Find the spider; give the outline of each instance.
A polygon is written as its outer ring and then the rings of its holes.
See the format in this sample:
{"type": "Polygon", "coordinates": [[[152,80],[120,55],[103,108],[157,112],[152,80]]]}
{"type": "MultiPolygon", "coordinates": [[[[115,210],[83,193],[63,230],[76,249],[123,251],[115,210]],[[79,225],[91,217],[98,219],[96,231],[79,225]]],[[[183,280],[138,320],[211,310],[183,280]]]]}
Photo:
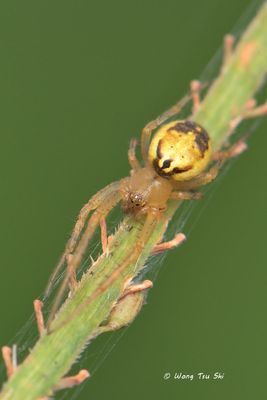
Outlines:
{"type": "MultiPolygon", "coordinates": [[[[193,112],[199,107],[199,93],[201,86],[198,81],[192,81],[191,86],[191,93],[183,98],[172,107],[143,128],[140,141],[143,166],[139,162],[136,156],[137,139],[131,140],[128,154],[128,158],[131,169],[130,176],[110,184],[95,194],[81,210],[70,238],[67,243],[65,250],[49,282],[46,292],[48,294],[55,279],[63,265],[67,263],[67,270],[51,311],[48,326],[53,318],[68,285],[72,291],[77,286],[76,273],[89,242],[99,224],[102,234],[102,246],[104,251],[107,245],[105,219],[112,209],[120,202],[124,211],[131,214],[136,218],[145,218],[145,222],[137,243],[127,258],[118,269],[117,273],[123,271],[124,266],[136,261],[150,234],[152,225],[158,220],[166,209],[169,200],[194,200],[202,198],[202,193],[194,191],[209,183],[215,179],[225,159],[235,156],[241,153],[246,147],[244,142],[238,142],[228,149],[222,152],[213,152],[210,136],[203,126],[190,119],[182,120],[178,119],[168,122],[166,121],[178,113],[192,98],[193,102],[193,112]],[[209,170],[208,167],[212,160],[216,160],[209,170]],[[151,135],[154,130],[156,131],[151,140],[151,135]],[[90,211],[94,211],[90,218],[89,217],[90,211]]],[[[172,241],[159,244],[154,251],[162,251],[178,245],[186,237],[182,234],[178,234],[172,241]]],[[[153,285],[149,280],[142,284],[130,287],[126,284],[125,293],[142,290],[153,285]]]]}
{"type": "MultiPolygon", "coordinates": [[[[167,121],[172,117],[179,113],[189,100],[193,100],[193,116],[200,104],[199,92],[201,88],[199,81],[191,81],[191,94],[184,98],[156,119],[150,122],[143,128],[141,136],[141,150],[143,161],[142,166],[136,156],[135,150],[138,143],[136,139],[131,140],[128,155],[131,171],[129,176],[109,185],[93,196],[81,210],[67,245],[49,281],[45,294],[47,297],[60,270],[67,264],[67,271],[53,305],[46,327],[44,321],[42,310],[43,303],[39,300],[34,300],[34,307],[38,329],[40,336],[51,332],[49,328],[68,285],[71,291],[77,286],[76,273],[89,242],[99,224],[100,226],[103,252],[108,254],[107,249],[108,242],[105,219],[111,210],[120,202],[125,213],[132,214],[134,218],[143,218],[144,222],[133,249],[129,249],[127,256],[119,264],[110,276],[105,276],[106,281],[99,286],[86,300],[87,304],[95,296],[103,292],[127,266],[136,261],[149,237],[155,224],[161,217],[166,209],[169,200],[196,200],[202,198],[202,193],[194,191],[209,183],[215,179],[225,160],[238,155],[246,149],[246,145],[243,139],[224,151],[213,152],[210,136],[205,128],[192,119],[167,121]],[[150,135],[156,130],[152,139],[150,135]]],[[[132,299],[127,295],[141,292],[152,286],[152,282],[147,280],[138,284],[132,284],[132,278],[126,280],[121,294],[111,309],[111,314],[116,314],[116,318],[111,321],[113,325],[109,326],[109,320],[106,331],[115,330],[129,323],[129,314],[124,321],[123,311],[125,304],[123,300],[132,299]]],[[[256,117],[267,114],[267,102],[256,108],[253,98],[242,113],[232,120],[229,126],[229,136],[242,119],[256,117]]],[[[84,381],[89,375],[88,370],[81,370],[77,375],[62,378],[53,390],[59,390],[77,385],[84,381]]],[[[16,362],[16,347],[12,348],[5,346],[1,349],[8,377],[14,373],[17,367],[16,362]]],[[[180,233],[173,240],[156,245],[152,252],[164,251],[178,245],[184,240],[185,236],[180,233]]],[[[233,38],[230,34],[225,37],[225,45],[223,70],[227,60],[231,55],[233,43],[233,38]]],[[[133,308],[131,311],[134,318],[138,310],[133,308]]],[[[140,302],[136,302],[135,307],[142,306],[142,297],[140,302]]],[[[105,324],[100,324],[100,328],[105,329],[105,324]]]]}
{"type": "MultiPolygon", "coordinates": [[[[191,93],[183,98],[161,115],[147,124],[142,130],[140,144],[143,162],[142,166],[136,156],[136,147],[139,142],[135,139],[131,140],[128,152],[128,158],[131,169],[130,176],[110,184],[95,194],[81,210],[69,240],[61,257],[50,279],[45,292],[45,297],[48,295],[58,274],[66,262],[67,271],[53,304],[47,324],[48,328],[59,306],[67,286],[72,290],[77,286],[76,273],[89,242],[93,235],[98,225],[100,225],[102,246],[103,252],[106,252],[108,242],[105,219],[112,209],[120,202],[125,213],[130,213],[136,218],[146,218],[134,249],[130,249],[128,256],[117,268],[114,274],[121,274],[126,266],[136,261],[151,234],[152,227],[165,211],[169,200],[196,200],[202,198],[202,193],[194,191],[213,181],[216,177],[225,160],[236,156],[243,152],[247,147],[244,140],[240,140],[224,151],[213,151],[211,139],[206,129],[191,118],[183,120],[178,119],[168,122],[170,118],[176,116],[187,103],[192,99],[192,116],[198,111],[200,104],[200,91],[205,85],[194,79],[190,85],[191,93]],[[94,211],[90,218],[89,214],[94,211]]],[[[243,119],[253,118],[267,114],[267,102],[260,106],[256,106],[255,99],[250,99],[242,112],[229,123],[228,137],[232,132],[243,119]]],[[[186,238],[182,233],[178,233],[171,241],[156,245],[152,252],[158,253],[179,245],[186,238]]],[[[144,290],[152,286],[152,282],[147,280],[142,283],[134,285],[130,279],[125,284],[125,289],[122,294],[121,299],[129,293],[133,293],[144,290]]],[[[224,37],[224,50],[222,68],[222,73],[233,52],[234,38],[231,34],[224,37]]],[[[103,292],[115,276],[110,276],[98,290],[99,293],[103,292]]]]}

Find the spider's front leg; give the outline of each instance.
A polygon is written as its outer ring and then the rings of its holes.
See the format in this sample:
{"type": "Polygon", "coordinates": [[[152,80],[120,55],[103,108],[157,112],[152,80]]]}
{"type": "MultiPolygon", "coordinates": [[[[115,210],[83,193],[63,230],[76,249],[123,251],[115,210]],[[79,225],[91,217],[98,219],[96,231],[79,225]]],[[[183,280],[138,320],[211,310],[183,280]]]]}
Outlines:
{"type": "Polygon", "coordinates": [[[120,180],[107,186],[94,195],[88,202],[81,210],[79,214],[73,230],[69,239],[67,243],[64,251],[50,278],[47,286],[45,292],[45,297],[48,296],[55,281],[59,273],[63,267],[68,258],[74,251],[80,236],[84,228],[87,219],[88,219],[90,212],[98,208],[102,203],[106,202],[111,194],[119,190],[120,180]]]}
{"type": "MultiPolygon", "coordinates": [[[[48,328],[59,306],[68,284],[72,290],[76,287],[76,271],[81,262],[89,242],[93,235],[97,227],[106,217],[121,199],[120,185],[127,181],[129,177],[108,186],[97,193],[94,197],[97,201],[98,204],[94,212],[88,221],[86,227],[81,234],[81,237],[77,236],[77,231],[81,232],[83,229],[75,229],[79,221],[76,224],[70,241],[75,239],[76,247],[72,254],[68,253],[66,254],[67,262],[67,270],[52,307],[47,324],[48,328]]],[[[85,222],[84,219],[82,222],[84,227],[85,222]]]]}

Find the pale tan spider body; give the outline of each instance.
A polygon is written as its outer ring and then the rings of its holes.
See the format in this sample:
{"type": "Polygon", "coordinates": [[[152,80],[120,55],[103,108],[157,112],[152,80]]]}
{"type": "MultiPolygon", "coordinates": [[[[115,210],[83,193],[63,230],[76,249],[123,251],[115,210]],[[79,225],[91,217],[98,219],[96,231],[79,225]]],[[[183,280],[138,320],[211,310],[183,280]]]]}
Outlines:
{"type": "MultiPolygon", "coordinates": [[[[129,249],[129,253],[109,278],[92,294],[92,298],[105,291],[108,286],[129,264],[136,261],[150,236],[152,227],[165,210],[169,199],[182,200],[200,199],[201,193],[192,191],[215,179],[224,159],[237,155],[244,150],[244,146],[239,146],[235,149],[212,154],[211,140],[204,128],[192,120],[177,120],[166,123],[169,118],[177,114],[192,97],[194,110],[199,102],[197,93],[193,92],[193,94],[185,97],[159,117],[149,123],[143,128],[141,138],[141,150],[144,166],[140,165],[135,153],[137,141],[132,139],[128,153],[128,157],[131,168],[130,176],[113,183],[96,193],[81,210],[64,252],[49,282],[46,292],[48,294],[59,272],[66,262],[68,268],[53,305],[47,325],[48,329],[59,306],[67,286],[72,290],[76,288],[76,273],[90,241],[98,225],[102,228],[102,245],[104,252],[107,245],[105,219],[112,209],[120,202],[124,211],[132,214],[137,218],[145,218],[143,227],[133,249],[129,249]],[[218,161],[206,172],[211,159],[218,161]],[[158,128],[151,141],[151,133],[158,128]]],[[[179,233],[171,242],[157,244],[155,252],[162,251],[174,247],[183,241],[185,236],[179,233]]],[[[138,284],[136,288],[125,283],[125,293],[139,291],[150,287],[146,280],[145,284],[138,284]]]]}
{"type": "MultiPolygon", "coordinates": [[[[67,271],[51,312],[49,323],[57,309],[67,285],[74,289],[76,285],[76,270],[80,264],[89,242],[99,224],[103,227],[103,221],[112,209],[120,202],[124,211],[133,214],[136,218],[145,217],[145,223],[135,247],[128,258],[122,263],[121,270],[132,258],[133,262],[140,253],[150,234],[151,228],[157,218],[158,220],[166,208],[169,199],[183,200],[198,199],[201,194],[190,191],[212,181],[217,174],[219,166],[215,165],[208,173],[203,172],[210,161],[211,151],[211,145],[209,135],[199,124],[188,120],[177,120],[170,123],[164,124],[165,120],[177,113],[180,109],[190,98],[190,96],[183,99],[160,117],[148,124],[142,131],[141,144],[141,151],[143,156],[144,166],[140,165],[135,153],[137,141],[132,139],[128,154],[129,162],[132,169],[130,176],[107,186],[90,199],[81,211],[64,253],[50,281],[49,289],[62,265],[67,261],[67,271]],[[150,143],[151,131],[160,126],[158,130],[150,143]],[[94,210],[92,216],[88,219],[89,213],[94,210]]],[[[176,245],[184,239],[184,235],[178,237],[176,245]]],[[[165,250],[161,244],[160,250],[165,250]]],[[[173,247],[173,244],[165,249],[173,247]]],[[[105,289],[103,284],[101,291],[105,289]]]]}
{"type": "MultiPolygon", "coordinates": [[[[192,98],[193,104],[193,115],[198,110],[200,103],[199,91],[202,85],[197,81],[191,81],[191,95],[184,98],[160,116],[146,125],[142,131],[141,140],[141,149],[144,166],[140,165],[135,154],[136,140],[132,140],[128,154],[131,171],[130,176],[107,186],[94,195],[81,210],[65,250],[50,279],[46,292],[48,294],[61,269],[66,265],[66,273],[51,310],[46,327],[43,318],[41,301],[35,299],[34,306],[38,329],[41,336],[51,332],[50,325],[59,306],[67,286],[74,291],[76,284],[76,271],[81,262],[88,244],[98,225],[100,225],[103,252],[109,257],[105,218],[120,201],[124,212],[133,214],[134,218],[143,218],[139,234],[132,248],[127,249],[122,260],[120,260],[111,274],[104,274],[104,280],[99,285],[84,301],[73,314],[107,290],[125,270],[128,266],[137,262],[145,245],[151,237],[153,230],[166,207],[169,199],[184,200],[201,198],[200,194],[192,191],[210,182],[215,179],[224,160],[238,155],[246,149],[246,143],[241,140],[225,151],[212,152],[211,142],[208,134],[203,127],[190,120],[181,120],[165,123],[168,119],[178,113],[183,106],[192,98]],[[210,169],[206,171],[211,161],[217,161],[210,169]],[[150,142],[152,130],[158,129],[150,142]]],[[[130,323],[139,311],[143,303],[144,291],[154,285],[148,280],[133,284],[132,279],[136,279],[136,274],[122,282],[122,288],[107,320],[103,321],[108,323],[99,326],[102,332],[117,329],[130,323]]],[[[255,102],[252,98],[246,108],[229,123],[228,137],[243,119],[267,115],[267,102],[260,106],[255,107],[255,102]]],[[[59,383],[53,390],[58,390],[79,384],[89,377],[88,370],[81,370],[77,375],[62,378],[59,383]]],[[[14,373],[17,367],[15,349],[5,346],[1,349],[8,377],[14,373]]],[[[157,244],[151,252],[156,253],[176,246],[184,240],[185,236],[181,233],[175,236],[171,241],[157,244]]],[[[225,39],[224,66],[232,53],[233,37],[228,35],[225,39]]],[[[58,329],[69,321],[64,321],[56,328],[58,329]]]]}
{"type": "Polygon", "coordinates": [[[136,141],[131,143],[129,159],[133,169],[130,178],[122,181],[120,188],[123,209],[136,215],[141,214],[146,214],[150,212],[158,214],[165,210],[168,199],[173,198],[188,199],[196,197],[194,193],[183,192],[196,188],[205,183],[206,176],[200,175],[208,165],[211,157],[211,142],[209,136],[203,127],[193,121],[187,120],[178,120],[162,125],[155,134],[148,148],[147,158],[145,161],[145,167],[141,168],[135,156],[135,151],[136,141]],[[180,189],[183,193],[177,192],[180,189]]]}

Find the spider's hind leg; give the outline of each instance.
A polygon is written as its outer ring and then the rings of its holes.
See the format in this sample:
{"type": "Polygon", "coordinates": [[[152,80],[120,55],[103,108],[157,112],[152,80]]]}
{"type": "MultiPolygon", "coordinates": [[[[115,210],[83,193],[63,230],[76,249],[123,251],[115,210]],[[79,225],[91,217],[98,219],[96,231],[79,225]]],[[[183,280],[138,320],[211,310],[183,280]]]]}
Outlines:
{"type": "Polygon", "coordinates": [[[174,115],[179,113],[184,106],[190,101],[191,97],[191,95],[187,95],[178,102],[173,106],[166,111],[161,115],[154,120],[151,121],[143,128],[141,136],[141,148],[142,156],[144,161],[147,162],[147,157],[150,140],[151,135],[152,131],[158,127],[163,123],[169,118],[174,115]]]}
{"type": "Polygon", "coordinates": [[[190,94],[186,95],[179,101],[154,120],[151,121],[143,128],[141,136],[141,149],[143,160],[147,163],[147,157],[148,151],[151,135],[153,130],[157,128],[166,121],[173,116],[174,116],[180,112],[191,99],[193,102],[192,110],[193,114],[198,110],[200,103],[200,91],[208,85],[204,84],[197,80],[193,80],[190,84],[190,94]]]}

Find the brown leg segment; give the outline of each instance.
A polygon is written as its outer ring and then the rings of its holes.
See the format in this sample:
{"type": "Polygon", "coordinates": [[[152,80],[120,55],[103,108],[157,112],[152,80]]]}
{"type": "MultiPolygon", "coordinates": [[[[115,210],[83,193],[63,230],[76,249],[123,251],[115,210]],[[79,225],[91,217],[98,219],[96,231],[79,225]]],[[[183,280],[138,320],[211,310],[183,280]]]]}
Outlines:
{"type": "Polygon", "coordinates": [[[75,386],[79,385],[83,382],[90,377],[90,373],[85,369],[81,369],[77,375],[62,378],[59,383],[55,386],[53,390],[56,391],[62,390],[64,389],[71,388],[75,386]]]}
{"type": "Polygon", "coordinates": [[[192,110],[193,113],[197,112],[199,108],[201,100],[200,99],[200,91],[202,86],[201,85],[200,81],[196,80],[192,80],[190,84],[192,100],[193,103],[192,110]]]}
{"type": "Polygon", "coordinates": [[[81,237],[68,265],[68,276],[75,276],[76,270],[79,265],[90,240],[94,233],[98,225],[102,222],[103,227],[103,220],[116,205],[120,201],[121,197],[119,190],[117,190],[112,192],[107,199],[99,206],[90,218],[87,224],[87,226],[81,237]]]}
{"type": "Polygon", "coordinates": [[[242,115],[242,119],[257,118],[255,117],[263,116],[267,114],[267,102],[266,102],[259,106],[253,107],[245,111],[244,112],[242,115]]]}
{"type": "Polygon", "coordinates": [[[206,84],[202,84],[198,81],[191,81],[191,93],[185,96],[178,102],[171,107],[161,115],[154,120],[151,121],[143,128],[141,136],[141,149],[143,160],[147,163],[147,155],[152,131],[158,127],[163,123],[173,116],[179,113],[188,102],[193,98],[193,114],[199,106],[200,102],[200,98],[199,96],[200,90],[206,87],[206,84]]]}
{"type": "Polygon", "coordinates": [[[243,138],[241,140],[232,145],[229,149],[222,151],[218,151],[214,153],[213,152],[212,159],[215,161],[224,161],[238,156],[247,150],[247,145],[243,138]]]}
{"type": "Polygon", "coordinates": [[[96,209],[103,203],[107,202],[111,194],[119,190],[120,184],[120,180],[107,186],[94,195],[89,201],[81,210],[78,217],[70,238],[68,241],[64,252],[55,268],[53,273],[50,278],[45,292],[46,297],[50,292],[53,284],[59,273],[63,267],[66,261],[68,256],[73,252],[76,246],[80,236],[84,228],[87,219],[88,219],[90,212],[96,209]]]}
{"type": "Polygon", "coordinates": [[[2,349],[2,355],[6,370],[7,376],[9,378],[11,377],[14,372],[14,366],[12,358],[12,351],[11,347],[7,346],[3,346],[2,349]]]}
{"type": "MultiPolygon", "coordinates": [[[[53,390],[56,391],[72,387],[80,384],[86,379],[90,377],[88,370],[82,369],[77,375],[63,378],[60,381],[53,390]]],[[[36,299],[34,302],[34,309],[37,323],[38,331],[41,336],[45,334],[46,332],[43,315],[42,310],[43,304],[40,300],[36,299]]],[[[13,374],[14,367],[11,359],[12,351],[9,347],[5,346],[2,350],[5,363],[7,369],[8,377],[13,374]]],[[[37,400],[43,400],[48,399],[47,397],[42,397],[37,400]]]]}
{"type": "Polygon", "coordinates": [[[229,135],[233,132],[236,127],[244,120],[248,119],[255,118],[267,115],[267,102],[266,102],[259,106],[256,106],[256,102],[255,99],[250,99],[245,105],[244,110],[240,112],[241,113],[230,122],[229,133],[229,135]]]}
{"type": "MultiPolygon", "coordinates": [[[[105,281],[87,298],[78,307],[73,314],[73,316],[77,314],[80,310],[87,306],[98,296],[105,292],[107,289],[127,267],[129,264],[137,262],[138,258],[141,253],[151,234],[157,222],[158,218],[158,213],[150,213],[146,215],[146,219],[133,248],[129,249],[129,253],[125,257],[112,273],[111,275],[107,277],[105,281]]],[[[55,330],[59,329],[66,324],[69,320],[65,320],[52,330],[50,330],[50,334],[55,330]]],[[[71,320],[72,315],[68,316],[71,320]]]]}
{"type": "Polygon", "coordinates": [[[125,290],[119,300],[129,295],[148,289],[153,287],[153,282],[149,280],[145,280],[142,282],[137,284],[129,285],[125,290]]]}
{"type": "Polygon", "coordinates": [[[228,62],[233,52],[233,48],[235,40],[234,36],[230,34],[226,34],[224,38],[224,43],[223,56],[222,71],[228,62]]]}
{"type": "Polygon", "coordinates": [[[184,106],[190,101],[192,95],[188,95],[183,98],[177,103],[161,115],[154,120],[150,122],[143,128],[141,138],[141,148],[142,156],[144,161],[147,162],[147,156],[150,139],[152,131],[158,127],[163,123],[169,118],[174,115],[179,113],[184,106]]]}
{"type": "Polygon", "coordinates": [[[35,299],[33,303],[34,307],[35,314],[37,326],[40,337],[46,332],[43,315],[42,311],[43,303],[39,299],[35,299]]]}
{"type": "Polygon", "coordinates": [[[223,164],[226,160],[237,156],[247,149],[247,145],[242,138],[241,140],[231,146],[228,150],[216,152],[213,155],[213,159],[218,161],[206,172],[202,173],[197,177],[188,181],[181,182],[177,182],[176,188],[182,192],[174,192],[171,194],[172,198],[180,199],[199,199],[204,195],[197,193],[185,192],[186,191],[193,190],[210,183],[216,178],[223,164]],[[183,192],[185,197],[183,198],[183,192]],[[190,193],[192,194],[190,198],[190,193]]]}
{"type": "Polygon", "coordinates": [[[107,227],[106,223],[105,218],[102,218],[100,221],[101,236],[101,240],[102,248],[103,253],[105,253],[107,249],[108,243],[107,231],[107,227]]]}
{"type": "Polygon", "coordinates": [[[136,156],[136,147],[138,142],[137,139],[131,139],[130,144],[130,146],[128,152],[128,157],[129,163],[131,167],[133,170],[137,170],[141,168],[140,165],[140,164],[136,156]]]}
{"type": "MultiPolygon", "coordinates": [[[[51,310],[48,320],[47,325],[48,330],[52,320],[57,310],[64,295],[66,289],[69,284],[71,289],[75,289],[76,285],[76,271],[80,264],[89,242],[93,235],[97,227],[100,223],[116,205],[121,199],[121,194],[119,190],[120,185],[116,185],[104,195],[102,191],[102,202],[99,201],[99,204],[97,208],[89,219],[87,225],[80,238],[75,250],[73,254],[69,254],[67,258],[67,270],[64,279],[58,292],[51,310]]],[[[129,179],[126,177],[125,181],[129,179]]],[[[123,181],[121,179],[121,184],[123,181]]]]}
{"type": "Polygon", "coordinates": [[[203,196],[203,194],[199,192],[181,191],[179,192],[172,192],[170,196],[171,199],[180,200],[198,200],[202,198],[203,196]]]}
{"type": "Polygon", "coordinates": [[[157,254],[176,247],[183,243],[186,239],[186,236],[182,233],[178,233],[172,240],[165,242],[160,243],[155,246],[152,251],[152,254],[157,254]]]}

